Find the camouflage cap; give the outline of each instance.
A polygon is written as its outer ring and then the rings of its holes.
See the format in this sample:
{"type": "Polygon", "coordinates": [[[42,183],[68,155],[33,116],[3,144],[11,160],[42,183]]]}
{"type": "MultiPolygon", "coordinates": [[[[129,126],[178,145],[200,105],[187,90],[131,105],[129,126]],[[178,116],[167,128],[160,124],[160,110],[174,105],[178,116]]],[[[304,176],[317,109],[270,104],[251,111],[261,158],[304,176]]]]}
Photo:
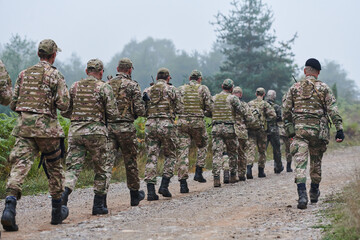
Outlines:
{"type": "Polygon", "coordinates": [[[275,100],[276,98],[276,91],[274,90],[268,90],[266,98],[270,100],[275,100]]]}
{"type": "Polygon", "coordinates": [[[160,78],[166,79],[169,75],[170,76],[169,70],[166,68],[160,68],[157,73],[157,77],[160,78]]]}
{"type": "Polygon", "coordinates": [[[235,88],[234,86],[233,93],[243,93],[243,91],[241,87],[237,86],[235,88]]]}
{"type": "Polygon", "coordinates": [[[53,40],[49,39],[45,39],[40,42],[38,47],[38,51],[50,55],[56,52],[61,52],[61,50],[53,40]]]}
{"type": "Polygon", "coordinates": [[[120,68],[127,69],[131,68],[134,69],[132,61],[128,58],[121,58],[118,64],[119,69],[120,68]]]}
{"type": "Polygon", "coordinates": [[[264,95],[266,91],[264,88],[260,87],[256,89],[256,94],[259,95],[264,95]]]}
{"type": "Polygon", "coordinates": [[[190,75],[190,78],[193,79],[200,79],[198,78],[202,77],[202,73],[198,70],[196,70],[196,69],[192,71],[190,75]]]}
{"type": "Polygon", "coordinates": [[[103,70],[104,66],[103,68],[103,62],[101,60],[97,59],[92,59],[88,61],[87,64],[87,69],[93,69],[98,72],[101,72],[99,71],[103,70]]]}
{"type": "Polygon", "coordinates": [[[228,78],[229,79],[225,79],[222,85],[224,89],[231,89],[232,88],[234,84],[233,80],[232,80],[228,78]]]}

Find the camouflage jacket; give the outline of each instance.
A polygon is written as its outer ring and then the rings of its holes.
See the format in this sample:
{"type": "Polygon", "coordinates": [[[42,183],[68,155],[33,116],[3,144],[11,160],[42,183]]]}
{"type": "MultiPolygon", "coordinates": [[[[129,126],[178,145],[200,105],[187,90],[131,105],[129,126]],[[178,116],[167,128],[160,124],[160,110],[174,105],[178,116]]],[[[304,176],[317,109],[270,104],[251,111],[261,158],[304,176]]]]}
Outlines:
{"type": "Polygon", "coordinates": [[[319,130],[320,119],[324,116],[325,112],[329,115],[337,130],[343,129],[342,124],[342,119],[338,111],[335,98],[330,88],[324,83],[312,76],[307,76],[306,78],[292,85],[288,91],[282,105],[283,109],[283,120],[295,123],[295,132],[301,129],[310,130],[319,130]]]}
{"type": "MultiPolygon", "coordinates": [[[[58,121],[57,116],[56,109],[65,110],[69,107],[69,94],[63,75],[54,67],[49,63],[45,61],[42,61],[35,65],[36,66],[45,68],[43,79],[46,88],[50,88],[52,109],[51,110],[51,114],[44,114],[34,113],[30,111],[19,111],[20,114],[17,123],[12,132],[13,136],[45,138],[50,138],[65,137],[63,130],[58,121]]],[[[19,74],[19,75],[16,81],[12,101],[10,104],[10,108],[15,111],[19,97],[21,97],[21,90],[24,76],[26,69],[19,74]]],[[[35,90],[39,89],[37,86],[35,90]]]]}
{"type": "Polygon", "coordinates": [[[12,95],[12,83],[9,75],[5,68],[5,66],[1,60],[0,61],[0,104],[7,106],[11,101],[12,95]]]}
{"type": "Polygon", "coordinates": [[[267,131],[269,134],[272,133],[279,133],[279,129],[278,122],[281,122],[282,120],[282,116],[281,107],[273,101],[271,100],[267,100],[268,103],[274,108],[276,115],[276,119],[271,120],[267,121],[267,131]]]}
{"type": "Polygon", "coordinates": [[[72,116],[74,109],[78,107],[74,102],[75,97],[77,93],[78,85],[80,81],[73,84],[70,89],[70,104],[69,108],[65,111],[61,112],[61,115],[67,118],[72,118],[68,136],[100,135],[108,135],[105,118],[110,121],[112,121],[118,117],[119,113],[117,108],[116,101],[114,96],[112,87],[108,84],[92,76],[88,76],[85,80],[94,81],[95,83],[95,88],[92,93],[94,97],[97,101],[94,105],[94,110],[102,113],[103,118],[99,121],[89,120],[78,120],[72,116]]]}
{"type": "Polygon", "coordinates": [[[277,120],[276,119],[276,113],[273,107],[271,107],[271,105],[260,97],[258,96],[257,98],[253,100],[248,103],[253,112],[254,116],[258,118],[261,128],[266,131],[267,129],[267,121],[277,120]]]}
{"type": "Polygon", "coordinates": [[[241,107],[246,110],[244,115],[240,114],[236,114],[235,119],[236,120],[235,127],[235,132],[238,138],[241,139],[248,139],[248,126],[251,125],[255,125],[259,123],[252,113],[252,112],[250,108],[246,102],[240,100],[241,107]]]}
{"type": "Polygon", "coordinates": [[[135,81],[131,79],[131,76],[123,73],[118,73],[115,78],[110,79],[108,82],[112,87],[117,104],[119,112],[119,116],[114,120],[108,122],[132,122],[138,117],[145,117],[145,104],[143,100],[142,101],[141,90],[139,84],[135,81]]]}
{"type": "MultiPolygon", "coordinates": [[[[179,118],[190,117],[199,117],[203,118],[204,116],[211,117],[212,113],[211,107],[212,101],[212,97],[210,92],[207,86],[199,84],[196,80],[190,80],[189,84],[186,84],[178,88],[179,93],[182,99],[182,101],[184,105],[184,109],[183,113],[179,116],[179,118]],[[187,103],[185,97],[187,89],[189,86],[193,87],[191,86],[197,87],[197,89],[199,100],[199,108],[200,108],[198,113],[193,113],[187,114],[186,112],[187,103]]],[[[191,97],[189,98],[193,97],[195,96],[189,96],[191,97]]]]}

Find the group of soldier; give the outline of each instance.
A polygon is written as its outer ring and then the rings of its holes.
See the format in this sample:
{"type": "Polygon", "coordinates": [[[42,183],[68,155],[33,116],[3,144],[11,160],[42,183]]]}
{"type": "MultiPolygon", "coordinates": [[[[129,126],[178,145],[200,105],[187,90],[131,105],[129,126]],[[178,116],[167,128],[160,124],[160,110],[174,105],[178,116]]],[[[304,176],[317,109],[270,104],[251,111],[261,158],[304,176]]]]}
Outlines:
{"type": "Polygon", "coordinates": [[[257,148],[259,153],[258,166],[258,178],[265,178],[266,147],[270,141],[274,155],[274,172],[279,175],[284,169],[281,159],[280,138],[284,141],[286,148],[287,172],[292,172],[291,166],[292,156],[295,161],[295,180],[297,184],[299,197],[298,208],[305,209],[308,201],[305,184],[306,180],[305,171],[310,153],[311,202],[317,202],[320,194],[319,185],[321,178],[321,159],[328,142],[328,115],[337,128],[336,140],[340,142],[345,138],[342,129],[342,120],[337,110],[335,99],[328,86],[317,79],[322,65],[315,59],[310,59],[306,62],[304,72],[307,78],[294,84],[283,97],[283,118],[281,112],[281,107],[275,103],[276,91],[269,90],[265,101],[265,88],[256,88],[256,98],[248,103],[242,101],[242,88],[234,86],[232,79],[225,79],[222,85],[222,92],[213,96],[205,85],[201,85],[202,75],[198,70],[191,71],[189,83],[177,88],[170,83],[171,78],[170,71],[164,67],[157,71],[156,82],[142,93],[138,83],[131,78],[134,67],[130,59],[124,58],[119,61],[116,77],[109,77],[107,82],[102,81],[104,70],[103,63],[98,59],[88,60],[86,71],[87,77],[75,82],[68,91],[63,75],[52,65],[60,49],[53,40],[47,39],[40,42],[38,49],[39,63],[21,72],[16,81],[13,92],[11,92],[11,80],[0,61],[1,104],[10,106],[19,116],[12,133],[17,138],[9,158],[12,165],[11,171],[7,181],[5,207],[0,221],[6,231],[17,231],[16,217],[16,205],[21,196],[22,185],[36,156],[41,152],[41,163],[49,180],[49,192],[52,198],[51,224],[60,224],[70,214],[67,205],[69,196],[74,189],[78,178],[85,161],[91,160],[94,167],[94,198],[92,215],[107,214],[107,193],[115,160],[121,151],[126,169],[127,185],[130,191],[131,206],[137,206],[145,197],[145,192],[141,190],[137,162],[137,141],[134,120],[138,117],[146,117],[145,135],[147,148],[147,159],[144,179],[147,185],[147,200],[152,201],[160,199],[155,190],[157,179],[157,164],[161,149],[164,156],[164,163],[161,182],[158,193],[165,197],[172,197],[168,187],[176,166],[181,193],[189,193],[187,181],[189,174],[189,151],[192,140],[198,149],[194,181],[206,182],[203,173],[208,145],[208,138],[204,117],[212,117],[212,149],[213,155],[212,170],[214,187],[221,187],[220,174],[224,164],[223,183],[233,183],[253,178],[252,170],[257,148]],[[65,134],[57,119],[58,109],[62,116],[71,120],[68,136],[68,148],[66,152],[64,142],[65,134]],[[65,174],[62,164],[62,158],[66,158],[66,170],[65,174]]]}

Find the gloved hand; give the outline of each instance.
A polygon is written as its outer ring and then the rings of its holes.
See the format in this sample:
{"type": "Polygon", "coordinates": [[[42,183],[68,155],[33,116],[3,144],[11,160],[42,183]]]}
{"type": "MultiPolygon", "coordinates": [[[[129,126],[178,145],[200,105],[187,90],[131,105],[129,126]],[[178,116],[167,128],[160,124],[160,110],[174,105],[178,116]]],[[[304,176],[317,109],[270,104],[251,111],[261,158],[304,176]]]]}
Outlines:
{"type": "Polygon", "coordinates": [[[335,138],[336,141],[338,142],[342,142],[343,141],[345,137],[343,131],[344,130],[341,130],[337,131],[335,138]]]}

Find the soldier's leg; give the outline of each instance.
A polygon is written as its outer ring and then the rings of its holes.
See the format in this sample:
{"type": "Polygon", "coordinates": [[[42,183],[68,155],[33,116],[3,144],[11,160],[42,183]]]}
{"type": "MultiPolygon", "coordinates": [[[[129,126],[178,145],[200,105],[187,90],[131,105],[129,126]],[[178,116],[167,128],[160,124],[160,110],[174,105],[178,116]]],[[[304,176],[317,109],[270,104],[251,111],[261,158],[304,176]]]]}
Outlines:
{"type": "Polygon", "coordinates": [[[238,139],[239,144],[238,147],[238,175],[240,180],[244,181],[245,179],[246,169],[246,165],[247,165],[245,152],[247,147],[247,140],[245,139],[238,139]]]}
{"type": "Polygon", "coordinates": [[[256,135],[256,141],[258,149],[259,155],[258,166],[261,168],[265,168],[266,156],[266,147],[267,135],[265,131],[258,131],[258,133],[256,135]]]}
{"type": "Polygon", "coordinates": [[[166,132],[162,139],[161,143],[163,148],[165,160],[164,163],[163,173],[162,176],[170,179],[173,175],[176,162],[176,150],[177,136],[175,127],[170,127],[170,126],[166,128],[166,132]]]}
{"type": "Polygon", "coordinates": [[[295,183],[299,184],[300,183],[306,183],[306,170],[308,162],[308,155],[309,151],[308,146],[308,142],[306,139],[299,137],[295,137],[292,143],[291,144],[291,152],[293,156],[294,160],[295,168],[295,183]]]}
{"type": "Polygon", "coordinates": [[[201,168],[204,168],[207,154],[208,144],[208,135],[206,130],[205,123],[204,126],[202,128],[196,129],[196,131],[194,134],[194,138],[197,148],[198,146],[198,151],[196,165],[197,166],[201,168]]]}
{"type": "Polygon", "coordinates": [[[318,141],[310,142],[309,146],[310,160],[310,174],[311,182],[315,184],[319,184],[321,181],[321,173],[322,173],[321,169],[322,159],[323,155],[327,148],[326,144],[322,141],[320,140],[318,141]]]}
{"type": "Polygon", "coordinates": [[[247,156],[247,165],[249,165],[253,166],[253,165],[255,161],[255,155],[257,143],[256,137],[256,133],[253,131],[249,131],[248,145],[247,156]]]}
{"type": "Polygon", "coordinates": [[[281,136],[281,140],[282,139],[285,146],[285,153],[287,164],[287,172],[292,172],[291,166],[292,158],[292,154],[290,152],[290,140],[289,138],[285,136],[281,136]]]}
{"type": "Polygon", "coordinates": [[[112,175],[112,172],[116,158],[118,155],[119,144],[118,139],[116,135],[112,133],[110,133],[109,136],[107,143],[107,159],[105,164],[106,176],[106,192],[107,192],[109,188],[112,175]]]}
{"type": "Polygon", "coordinates": [[[280,173],[284,170],[281,159],[280,142],[280,137],[278,133],[272,133],[271,140],[271,142],[273,150],[274,165],[274,169],[275,173],[280,173]]]}
{"type": "Polygon", "coordinates": [[[222,167],[222,163],[224,147],[225,144],[223,140],[220,135],[214,134],[213,133],[212,148],[213,154],[212,173],[214,177],[220,177],[220,171],[222,167]]]}
{"type": "Polygon", "coordinates": [[[146,142],[145,140],[147,147],[147,156],[148,156],[145,168],[145,174],[144,181],[153,185],[157,184],[156,183],[157,171],[157,162],[160,152],[160,142],[158,138],[157,137],[157,133],[153,126],[147,126],[146,129],[146,142]]]}
{"type": "Polygon", "coordinates": [[[183,179],[188,179],[189,160],[188,158],[191,141],[191,140],[190,136],[186,130],[186,126],[180,126],[178,130],[178,179],[179,181],[183,179]]]}
{"type": "Polygon", "coordinates": [[[235,133],[225,136],[227,137],[224,139],[226,146],[226,150],[229,157],[230,177],[230,183],[233,183],[237,181],[236,172],[237,174],[238,166],[238,144],[238,139],[235,133]]]}

